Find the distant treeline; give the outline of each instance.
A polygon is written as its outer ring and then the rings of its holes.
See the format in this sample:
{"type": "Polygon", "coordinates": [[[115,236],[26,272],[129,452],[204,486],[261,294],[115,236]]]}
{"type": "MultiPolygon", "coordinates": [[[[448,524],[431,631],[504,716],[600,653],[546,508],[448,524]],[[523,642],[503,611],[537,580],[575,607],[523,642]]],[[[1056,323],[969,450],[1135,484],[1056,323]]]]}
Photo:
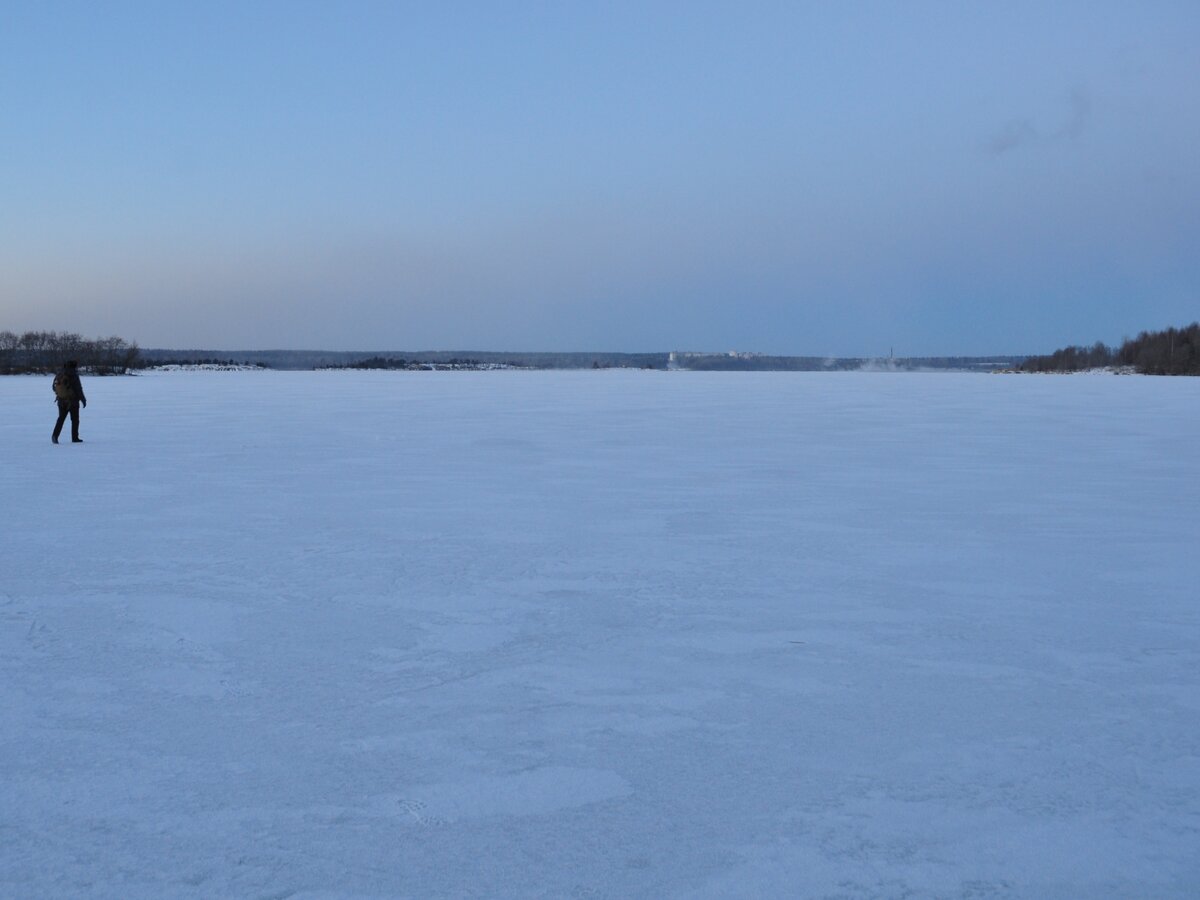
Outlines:
{"type": "Polygon", "coordinates": [[[213,366],[270,368],[265,362],[258,361],[240,360],[232,358],[206,357],[169,357],[149,359],[143,357],[141,363],[143,367],[160,366],[213,366]]]}
{"type": "Polygon", "coordinates": [[[992,371],[1014,367],[1025,357],[1005,356],[981,357],[901,357],[872,358],[777,356],[753,354],[724,354],[678,353],[674,363],[675,367],[696,371],[796,371],[800,372],[837,371],[913,371],[936,370],[959,371],[992,371]]]}
{"type": "Polygon", "coordinates": [[[419,369],[442,366],[478,367],[500,366],[534,369],[682,369],[720,371],[829,371],[867,369],[910,370],[990,371],[1015,368],[1026,356],[957,357],[847,358],[776,356],[743,353],[655,352],[650,353],[478,351],[374,351],[242,350],[237,351],[141,349],[141,358],[148,364],[236,360],[249,365],[263,365],[275,369],[305,370],[331,368],[419,369]]]}
{"type": "Polygon", "coordinates": [[[1200,323],[1193,323],[1183,328],[1171,328],[1156,332],[1142,332],[1135,338],[1125,340],[1119,348],[1110,348],[1100,341],[1090,347],[1066,347],[1046,356],[1031,357],[1018,367],[1021,372],[1069,372],[1114,366],[1119,367],[1130,367],[1140,374],[1163,375],[1200,375],[1200,323]]]}
{"type": "Polygon", "coordinates": [[[0,374],[45,373],[56,371],[68,360],[74,360],[92,374],[122,374],[140,365],[140,353],[137,344],[118,337],[87,339],[75,333],[50,331],[28,332],[18,335],[8,331],[0,331],[0,374]]]}
{"type": "Polygon", "coordinates": [[[274,369],[301,370],[357,366],[370,362],[370,368],[391,368],[424,367],[431,363],[448,365],[466,360],[477,366],[496,364],[522,368],[547,369],[569,369],[601,367],[666,368],[668,353],[560,352],[522,352],[461,350],[455,351],[355,351],[287,350],[239,350],[169,349],[143,348],[140,355],[149,365],[210,358],[234,358],[245,364],[262,364],[274,369]]]}
{"type": "MultiPolygon", "coordinates": [[[[393,357],[373,356],[366,359],[349,363],[329,365],[321,368],[342,369],[380,369],[391,370],[395,369],[416,370],[427,368],[434,363],[393,357]]],[[[467,358],[452,357],[437,364],[449,367],[477,368],[483,365],[479,360],[467,358]]]]}
{"type": "MultiPolygon", "coordinates": [[[[448,356],[439,353],[436,359],[425,358],[416,359],[376,356],[348,363],[322,366],[317,368],[334,369],[404,370],[416,371],[427,370],[464,370],[559,368],[580,368],[580,363],[569,366],[530,365],[518,356],[506,361],[491,360],[487,361],[469,357],[448,356]]],[[[645,362],[638,366],[633,366],[626,359],[615,363],[595,357],[591,363],[591,368],[596,369],[639,367],[645,369],[657,368],[653,362],[645,362]]]]}

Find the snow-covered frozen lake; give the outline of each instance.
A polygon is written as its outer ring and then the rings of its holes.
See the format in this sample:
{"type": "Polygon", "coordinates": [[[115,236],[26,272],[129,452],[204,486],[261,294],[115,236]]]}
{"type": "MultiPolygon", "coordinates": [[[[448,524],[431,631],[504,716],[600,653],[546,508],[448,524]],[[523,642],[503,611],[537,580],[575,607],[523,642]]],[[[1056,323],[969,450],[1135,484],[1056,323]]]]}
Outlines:
{"type": "Polygon", "coordinates": [[[81,444],[53,446],[50,378],[0,377],[0,895],[16,897],[1196,897],[1200,879],[1200,379],[890,374],[583,372],[176,373],[87,380],[81,444]]]}

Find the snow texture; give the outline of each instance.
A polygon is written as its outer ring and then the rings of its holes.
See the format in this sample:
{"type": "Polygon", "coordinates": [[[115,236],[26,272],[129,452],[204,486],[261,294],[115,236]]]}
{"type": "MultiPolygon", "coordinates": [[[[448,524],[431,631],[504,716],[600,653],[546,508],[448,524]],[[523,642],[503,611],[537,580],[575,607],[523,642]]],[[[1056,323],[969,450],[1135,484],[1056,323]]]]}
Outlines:
{"type": "Polygon", "coordinates": [[[53,446],[50,378],[0,377],[0,498],[0,895],[8,897],[1195,897],[1200,889],[1200,379],[1070,379],[945,375],[607,372],[188,372],[87,380],[81,444],[53,446]]]}

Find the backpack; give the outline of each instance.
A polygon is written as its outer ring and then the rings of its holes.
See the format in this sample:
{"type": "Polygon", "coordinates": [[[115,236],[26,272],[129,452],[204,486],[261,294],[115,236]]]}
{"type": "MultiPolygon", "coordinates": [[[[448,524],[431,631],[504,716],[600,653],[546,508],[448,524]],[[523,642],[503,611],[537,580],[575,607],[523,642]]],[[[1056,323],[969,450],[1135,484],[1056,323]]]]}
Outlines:
{"type": "Polygon", "coordinates": [[[76,399],[72,384],[72,380],[66,372],[60,372],[55,377],[52,385],[54,393],[58,401],[70,403],[76,399]]]}

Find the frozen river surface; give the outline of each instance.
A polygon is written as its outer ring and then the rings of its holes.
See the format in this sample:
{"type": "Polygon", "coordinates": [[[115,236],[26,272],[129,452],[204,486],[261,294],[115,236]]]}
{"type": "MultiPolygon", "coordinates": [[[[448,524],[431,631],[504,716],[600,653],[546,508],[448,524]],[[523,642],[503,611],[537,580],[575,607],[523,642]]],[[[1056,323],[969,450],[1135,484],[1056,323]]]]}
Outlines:
{"type": "Polygon", "coordinates": [[[0,377],[0,892],[12,897],[1080,897],[1196,897],[1200,878],[1200,379],[856,374],[587,373],[181,373],[87,380],[82,445],[53,446],[50,378],[0,377]]]}

